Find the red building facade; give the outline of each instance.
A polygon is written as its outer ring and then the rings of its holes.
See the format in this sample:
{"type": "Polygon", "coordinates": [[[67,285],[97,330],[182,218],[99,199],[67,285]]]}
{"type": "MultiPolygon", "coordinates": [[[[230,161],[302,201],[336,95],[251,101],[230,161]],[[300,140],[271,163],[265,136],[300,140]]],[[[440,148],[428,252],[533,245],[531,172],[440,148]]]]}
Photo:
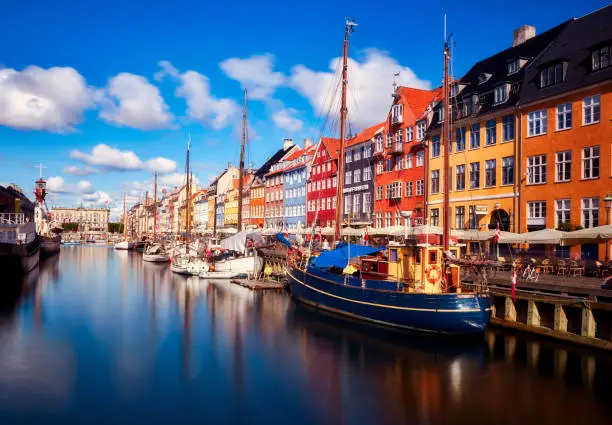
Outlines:
{"type": "Polygon", "coordinates": [[[335,226],[335,219],[337,204],[337,163],[340,146],[340,139],[326,138],[321,138],[314,156],[307,185],[307,216],[306,221],[308,227],[314,226],[331,227],[335,226]]]}
{"type": "Polygon", "coordinates": [[[425,114],[431,102],[440,94],[440,90],[423,90],[405,87],[398,87],[394,96],[394,101],[385,123],[384,130],[374,137],[374,227],[380,228],[403,225],[401,211],[412,211],[412,225],[423,223],[425,188],[425,152],[423,143],[426,127],[425,114]]]}

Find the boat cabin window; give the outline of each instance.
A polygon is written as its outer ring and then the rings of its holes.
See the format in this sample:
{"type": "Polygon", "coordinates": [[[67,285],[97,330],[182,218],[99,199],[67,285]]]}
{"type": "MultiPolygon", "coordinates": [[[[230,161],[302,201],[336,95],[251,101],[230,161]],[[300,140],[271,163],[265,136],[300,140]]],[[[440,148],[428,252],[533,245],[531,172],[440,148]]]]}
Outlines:
{"type": "Polygon", "coordinates": [[[397,262],[398,260],[398,253],[397,249],[390,249],[390,262],[397,262]]]}
{"type": "Polygon", "coordinates": [[[421,250],[420,248],[414,250],[414,263],[417,264],[421,264],[421,250]]]}
{"type": "Polygon", "coordinates": [[[429,263],[432,264],[437,263],[437,256],[438,252],[436,250],[433,250],[429,251],[429,263]]]}

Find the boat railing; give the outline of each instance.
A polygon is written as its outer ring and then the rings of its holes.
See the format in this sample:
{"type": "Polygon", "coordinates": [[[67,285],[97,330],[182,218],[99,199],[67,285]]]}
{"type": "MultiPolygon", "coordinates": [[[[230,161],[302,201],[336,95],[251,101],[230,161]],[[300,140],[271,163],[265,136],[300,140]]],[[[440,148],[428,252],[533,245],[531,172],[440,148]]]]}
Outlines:
{"type": "Polygon", "coordinates": [[[21,213],[0,213],[0,225],[20,225],[25,223],[25,214],[21,213]]]}

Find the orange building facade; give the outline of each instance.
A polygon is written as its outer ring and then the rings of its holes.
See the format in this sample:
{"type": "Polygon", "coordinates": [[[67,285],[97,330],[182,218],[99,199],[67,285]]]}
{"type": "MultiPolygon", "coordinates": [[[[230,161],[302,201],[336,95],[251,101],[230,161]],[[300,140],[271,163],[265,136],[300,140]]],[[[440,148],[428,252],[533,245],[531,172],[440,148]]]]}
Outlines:
{"type": "Polygon", "coordinates": [[[265,187],[262,179],[256,176],[250,187],[250,199],[249,197],[250,211],[248,221],[249,225],[262,229],[264,225],[264,210],[265,206],[264,195],[264,191],[265,187]]]}

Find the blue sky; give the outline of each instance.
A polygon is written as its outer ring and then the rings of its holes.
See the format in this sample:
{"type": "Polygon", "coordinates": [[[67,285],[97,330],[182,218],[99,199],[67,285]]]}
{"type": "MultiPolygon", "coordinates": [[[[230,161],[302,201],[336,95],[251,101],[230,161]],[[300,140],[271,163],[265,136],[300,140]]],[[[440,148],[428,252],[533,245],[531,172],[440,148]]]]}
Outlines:
{"type": "Polygon", "coordinates": [[[441,80],[442,14],[447,12],[449,30],[455,34],[454,74],[459,77],[475,62],[511,45],[513,29],[524,24],[535,25],[539,33],[572,17],[577,17],[608,4],[604,1],[541,0],[536,5],[532,1],[494,2],[454,2],[438,0],[427,2],[318,1],[293,2],[111,1],[4,1],[0,18],[4,37],[0,47],[0,183],[14,182],[29,192],[38,172],[34,164],[44,162],[44,175],[55,192],[50,201],[56,204],[110,205],[118,212],[122,191],[129,191],[131,201],[151,183],[153,170],[159,170],[164,184],[171,187],[181,181],[187,133],[192,135],[194,173],[204,183],[230,161],[238,161],[240,113],[242,87],[250,90],[248,161],[259,166],[288,136],[297,141],[330,131],[321,125],[320,113],[333,102],[323,100],[333,78],[329,63],[341,53],[344,17],[351,16],[361,25],[351,37],[351,67],[349,99],[351,127],[356,130],[384,119],[395,72],[400,71],[399,83],[426,88],[439,85],[441,80]]]}

